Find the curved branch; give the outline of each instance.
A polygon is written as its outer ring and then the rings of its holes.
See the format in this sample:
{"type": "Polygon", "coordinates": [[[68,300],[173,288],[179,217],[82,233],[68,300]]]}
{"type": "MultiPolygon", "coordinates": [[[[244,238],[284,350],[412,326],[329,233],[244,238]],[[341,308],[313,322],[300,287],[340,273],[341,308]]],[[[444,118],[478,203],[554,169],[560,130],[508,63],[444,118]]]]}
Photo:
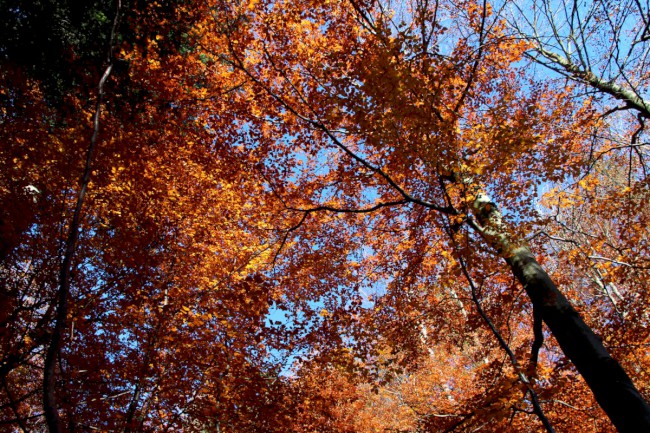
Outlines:
{"type": "Polygon", "coordinates": [[[477,289],[471,276],[468,271],[464,260],[460,256],[458,262],[464,275],[470,286],[472,297],[472,301],[476,307],[479,314],[483,320],[488,326],[498,341],[502,349],[506,352],[517,375],[526,388],[527,392],[530,393],[533,410],[546,429],[550,433],[556,433],[553,427],[541,408],[538,396],[530,381],[523,372],[516,357],[505,340],[492,321],[483,309],[477,295],[477,289]]]}
{"type": "MultiPolygon", "coordinates": [[[[607,81],[597,76],[590,69],[583,69],[574,63],[568,58],[550,51],[540,46],[534,49],[541,55],[553,63],[560,66],[568,73],[569,77],[577,81],[585,83],[604,93],[608,94],[618,100],[625,102],[628,107],[637,110],[642,117],[646,118],[650,118],[650,102],[640,97],[634,92],[619,85],[613,82],[607,81]]],[[[535,61],[545,66],[549,67],[549,65],[543,62],[537,57],[529,56],[535,61]]]]}
{"type": "Polygon", "coordinates": [[[56,393],[56,369],[58,357],[62,344],[62,337],[66,324],[72,262],[79,234],[79,230],[83,205],[90,179],[94,152],[97,144],[100,126],[101,111],[105,84],[110,76],[114,65],[113,48],[116,30],[119,24],[121,12],[121,0],[118,0],[109,43],[108,64],[99,81],[97,89],[98,93],[93,121],[93,131],[87,151],[85,163],[73,215],[65,245],[64,255],[59,274],[59,287],[57,293],[58,300],[56,310],[54,327],[44,362],[43,393],[43,406],[45,418],[50,433],[63,433],[63,428],[58,411],[58,401],[56,393]]]}
{"type": "Polygon", "coordinates": [[[331,206],[326,205],[322,205],[312,208],[306,209],[287,207],[288,211],[289,210],[306,213],[306,214],[321,211],[327,211],[339,213],[370,213],[380,209],[386,207],[401,205],[411,203],[411,200],[403,200],[393,201],[387,202],[383,202],[367,208],[359,208],[355,209],[347,208],[339,208],[331,206]]]}

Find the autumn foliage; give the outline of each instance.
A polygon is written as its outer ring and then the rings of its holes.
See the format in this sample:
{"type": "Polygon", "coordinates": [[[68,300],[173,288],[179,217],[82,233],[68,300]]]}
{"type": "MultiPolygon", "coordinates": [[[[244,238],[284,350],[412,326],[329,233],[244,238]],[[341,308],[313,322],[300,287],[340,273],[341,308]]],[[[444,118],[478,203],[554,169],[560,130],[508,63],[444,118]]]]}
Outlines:
{"type": "MultiPolygon", "coordinates": [[[[547,319],[516,267],[517,254],[529,250],[606,350],[625,370],[642,411],[649,394],[650,254],[645,113],[582,77],[539,71],[529,60],[536,44],[514,34],[506,12],[511,4],[458,0],[392,2],[357,0],[153,2],[133,0],[111,3],[91,2],[75,13],[65,1],[21,7],[7,3],[8,22],[0,52],[0,431],[204,432],[522,432],[526,431],[601,432],[624,430],[587,384],[547,319]],[[34,38],[11,36],[10,25],[34,38]]],[[[648,76],[629,74],[642,100],[648,76]]]]}

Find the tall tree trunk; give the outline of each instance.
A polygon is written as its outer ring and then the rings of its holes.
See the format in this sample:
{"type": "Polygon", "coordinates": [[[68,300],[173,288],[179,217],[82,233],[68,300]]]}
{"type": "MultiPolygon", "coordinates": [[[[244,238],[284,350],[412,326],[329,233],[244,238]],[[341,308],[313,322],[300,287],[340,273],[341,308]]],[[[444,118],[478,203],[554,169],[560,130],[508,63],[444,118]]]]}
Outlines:
{"type": "Polygon", "coordinates": [[[482,235],[486,241],[502,255],[523,287],[565,354],[573,363],[592,391],[598,403],[621,433],[650,432],[650,407],[621,366],[608,352],[603,345],[601,340],[584,321],[536,260],[528,247],[514,242],[495,204],[485,194],[479,194],[474,204],[474,209],[478,222],[473,225],[482,235]]]}

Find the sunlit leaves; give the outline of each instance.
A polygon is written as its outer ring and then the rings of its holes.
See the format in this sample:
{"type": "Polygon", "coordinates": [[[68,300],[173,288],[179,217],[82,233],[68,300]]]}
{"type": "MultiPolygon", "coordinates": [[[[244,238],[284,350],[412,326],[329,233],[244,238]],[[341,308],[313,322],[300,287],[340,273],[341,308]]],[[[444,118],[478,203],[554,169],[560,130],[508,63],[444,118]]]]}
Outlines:
{"type": "MultiPolygon", "coordinates": [[[[530,240],[553,275],[641,384],[648,360],[633,349],[647,345],[647,185],[642,156],[621,158],[622,144],[592,134],[608,128],[590,98],[575,98],[575,88],[532,80],[520,59],[530,44],[508,36],[501,12],[485,2],[258,1],[233,2],[139,3],[125,18],[121,43],[114,49],[119,66],[108,85],[98,150],[80,232],[59,381],[64,421],[81,429],[148,431],[310,431],[459,430],[528,431],[540,427],[531,410],[531,397],[475,307],[478,301],[523,366],[527,366],[533,337],[531,311],[522,292],[498,258],[468,226],[472,204],[479,190],[488,190],[516,227],[514,237],[530,240]]],[[[58,108],[44,103],[41,84],[14,66],[2,71],[2,136],[0,192],[4,206],[1,215],[2,295],[3,417],[24,419],[32,429],[42,427],[38,412],[43,349],[48,338],[61,252],[89,136],[94,91],[82,86],[58,108]]],[[[563,431],[579,431],[586,424],[601,432],[609,427],[586,388],[549,337],[535,371],[526,367],[549,418],[563,431]]]]}

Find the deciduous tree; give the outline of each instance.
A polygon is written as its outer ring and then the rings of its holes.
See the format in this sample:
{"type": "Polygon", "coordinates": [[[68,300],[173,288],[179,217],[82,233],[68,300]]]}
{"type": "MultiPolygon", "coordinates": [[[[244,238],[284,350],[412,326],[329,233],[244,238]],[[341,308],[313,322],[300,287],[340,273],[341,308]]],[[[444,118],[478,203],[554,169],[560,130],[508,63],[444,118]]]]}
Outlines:
{"type": "Polygon", "coordinates": [[[41,69],[12,54],[3,59],[1,189],[3,203],[2,228],[2,417],[20,430],[44,429],[43,405],[50,430],[215,431],[447,431],[482,428],[497,431],[611,429],[604,412],[621,432],[646,429],[649,413],[642,384],[648,361],[639,348],[645,344],[645,176],[643,154],[626,160],[619,155],[614,135],[639,140],[638,126],[600,116],[611,108],[549,77],[534,76],[522,60],[541,44],[512,37],[505,6],[474,1],[328,2],[303,0],[182,3],[124,3],[114,39],[103,42],[108,61],[72,37],[82,31],[65,25],[62,62],[84,78],[48,82],[41,69]],[[97,146],[93,158],[86,160],[88,146],[97,146]]]}

